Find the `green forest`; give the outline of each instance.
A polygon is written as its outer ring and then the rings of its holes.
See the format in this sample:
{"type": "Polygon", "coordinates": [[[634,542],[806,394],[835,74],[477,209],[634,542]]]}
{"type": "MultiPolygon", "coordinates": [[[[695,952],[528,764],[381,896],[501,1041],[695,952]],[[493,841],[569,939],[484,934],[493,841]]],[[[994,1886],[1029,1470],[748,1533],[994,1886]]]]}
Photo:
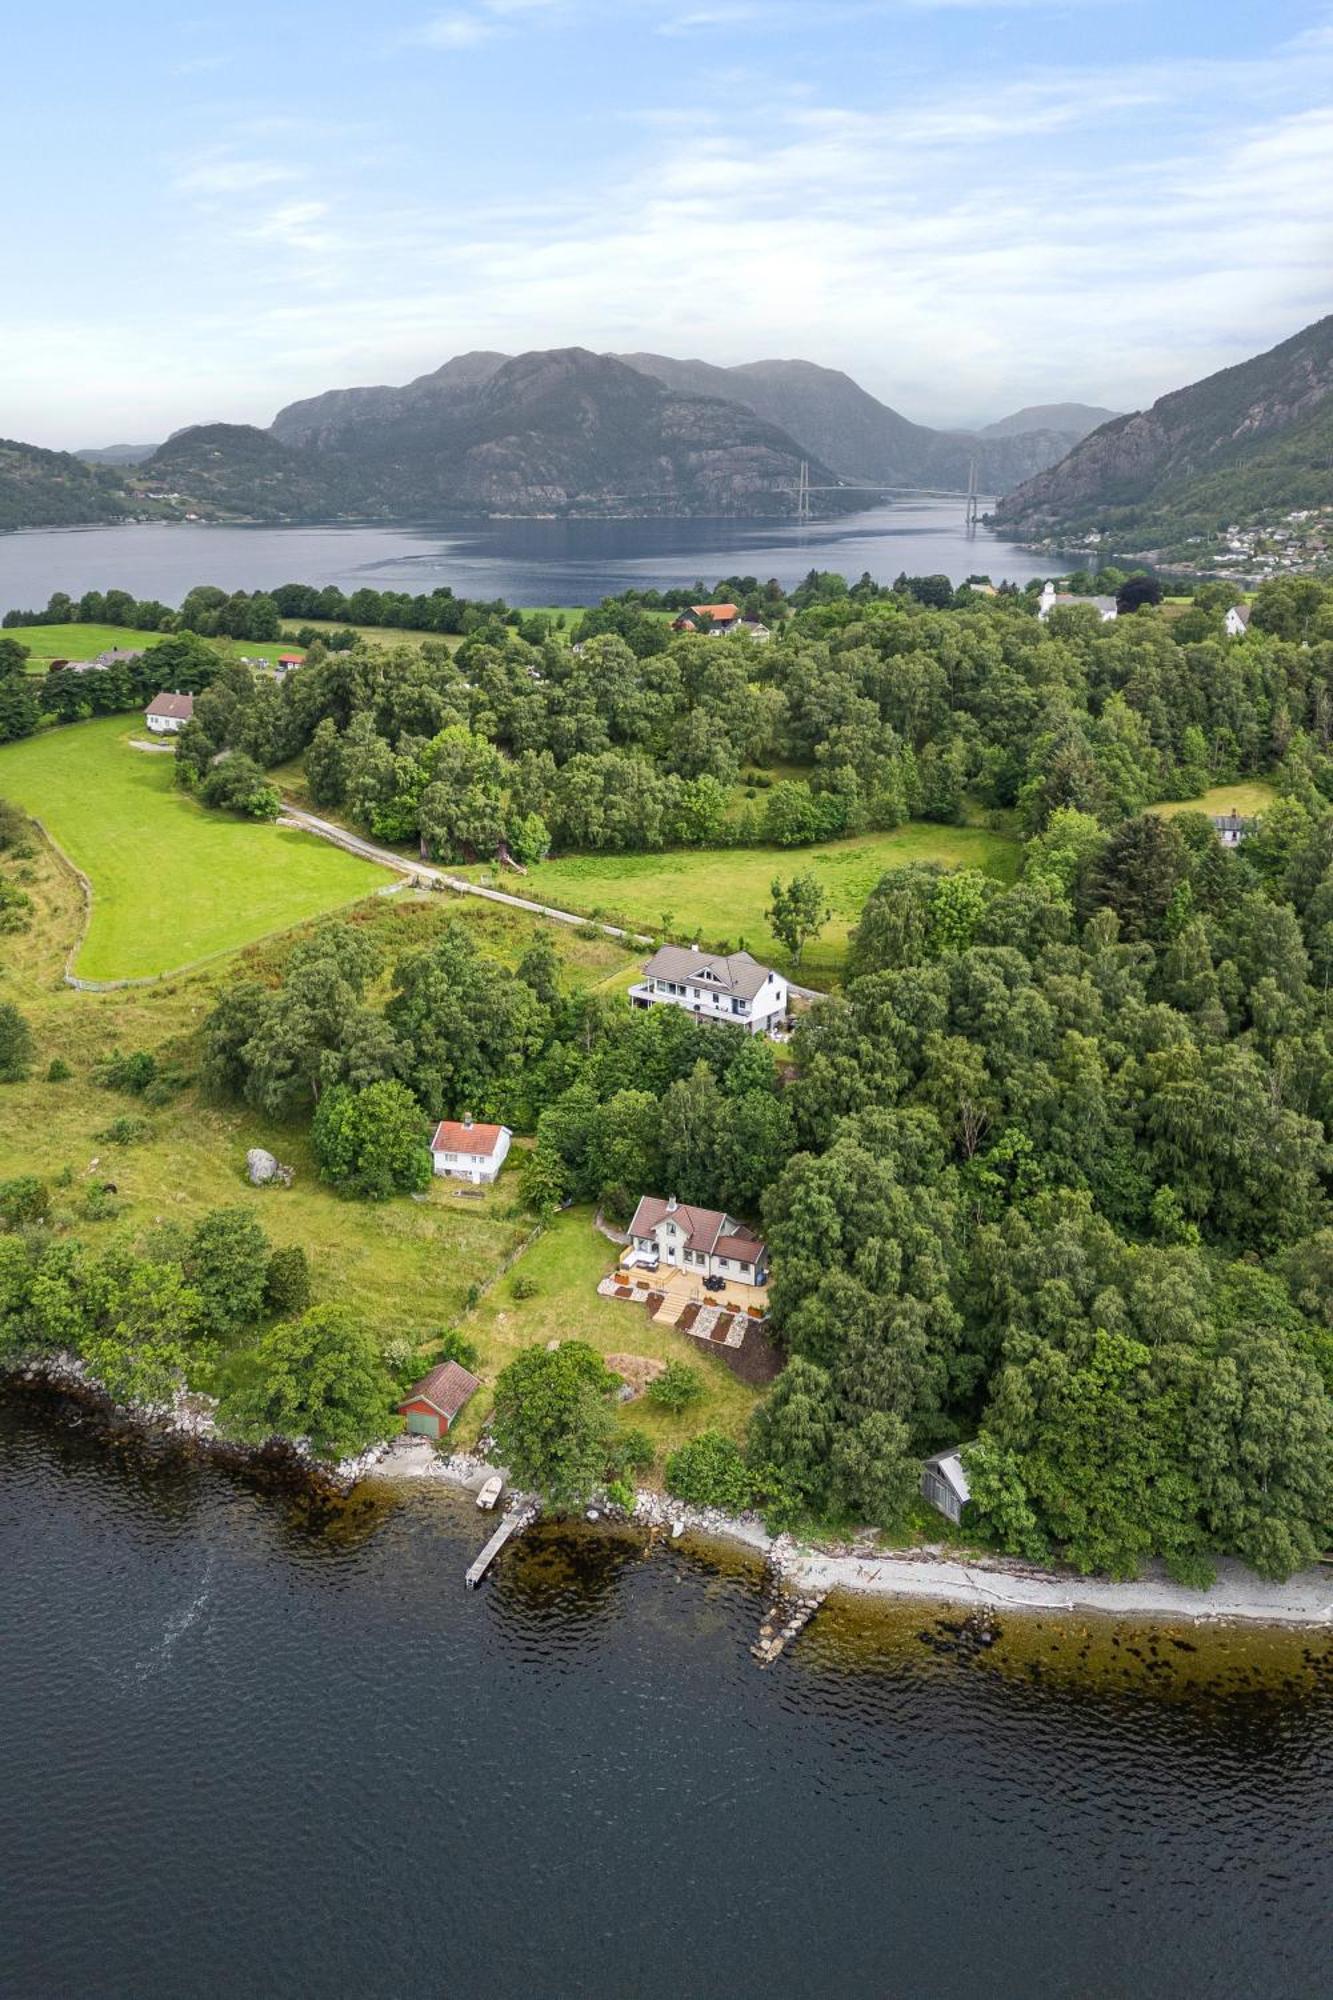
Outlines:
{"type": "Polygon", "coordinates": [[[220,752],[263,773],[301,760],[310,797],[356,824],[441,857],[765,843],[780,849],[919,818],[978,817],[1022,839],[1018,881],[921,865],[886,873],[860,914],[842,989],[805,1012],[781,1057],[737,1031],[627,1009],[618,994],[562,994],[547,944],[504,972],[456,925],[385,965],[352,926],[325,925],[273,974],[224,991],[203,1033],[208,1090],[313,1127],[325,1168],[354,1194],[387,1196],[421,1172],[411,1122],[471,1111],[534,1137],[521,1170],[525,1201],[540,1213],[574,1196],[624,1216],[644,1188],[733,1209],[763,1227],[773,1265],[773,1326],[787,1362],[739,1447],[705,1438],[668,1475],[694,1498],[754,1498],[777,1524],[905,1523],[925,1453],[961,1443],[974,1495],[964,1530],[1013,1554],[1124,1576],[1154,1554],[1198,1584],[1221,1553],[1282,1577],[1326,1546],[1333,1503],[1333,1013],[1333,593],[1308,580],[1264,586],[1245,639],[1222,638],[1220,606],[1203,596],[1188,623],[1150,605],[1107,626],[1077,605],[1038,622],[1030,594],[937,593],[811,577],[791,600],[768,600],[772,642],[673,635],[642,605],[606,606],[568,641],[485,622],[462,643],[321,649],[281,684],[215,661],[177,751],[182,783],[204,784],[220,752]],[[1249,777],[1272,781],[1277,801],[1232,850],[1203,813],[1149,811],[1249,777]]]}

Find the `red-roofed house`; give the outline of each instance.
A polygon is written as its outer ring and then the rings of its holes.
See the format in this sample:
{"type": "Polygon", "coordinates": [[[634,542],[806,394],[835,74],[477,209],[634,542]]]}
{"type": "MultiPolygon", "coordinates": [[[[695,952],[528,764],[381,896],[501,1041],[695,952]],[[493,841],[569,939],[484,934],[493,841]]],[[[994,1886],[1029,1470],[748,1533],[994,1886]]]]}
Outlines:
{"type": "Polygon", "coordinates": [[[437,1126],[430,1142],[434,1171],[437,1176],[449,1176],[480,1184],[494,1182],[510,1148],[512,1134],[509,1128],[492,1124],[476,1123],[469,1117],[459,1121],[443,1120],[437,1126]]]}
{"type": "Polygon", "coordinates": [[[397,1406],[397,1411],[404,1419],[406,1431],[437,1438],[447,1433],[453,1421],[479,1386],[479,1379],[453,1360],[437,1365],[413,1387],[407,1398],[397,1406]]]}

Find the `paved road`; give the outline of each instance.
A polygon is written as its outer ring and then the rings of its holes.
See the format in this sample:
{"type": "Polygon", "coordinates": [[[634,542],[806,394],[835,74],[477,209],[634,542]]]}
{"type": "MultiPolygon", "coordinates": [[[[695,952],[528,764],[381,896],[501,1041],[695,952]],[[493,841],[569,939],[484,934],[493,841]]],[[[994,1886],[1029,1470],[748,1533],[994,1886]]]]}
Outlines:
{"type": "MultiPolygon", "coordinates": [[[[533,899],[485,887],[424,862],[409,859],[360,836],[343,827],[294,806],[284,806],[283,818],[356,854],[413,878],[436,882],[457,893],[468,894],[572,926],[583,926],[593,923],[604,934],[648,947],[655,942],[650,935],[639,933],[539,902],[533,899]]],[[[789,982],[790,994],[809,1001],[827,997],[818,991],[789,982]]]]}

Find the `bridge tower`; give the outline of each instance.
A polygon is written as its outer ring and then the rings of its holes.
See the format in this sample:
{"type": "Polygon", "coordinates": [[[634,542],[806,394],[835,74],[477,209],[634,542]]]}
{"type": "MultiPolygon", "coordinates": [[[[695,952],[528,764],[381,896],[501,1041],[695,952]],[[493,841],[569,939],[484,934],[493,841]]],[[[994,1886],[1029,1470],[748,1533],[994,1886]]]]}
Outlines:
{"type": "Polygon", "coordinates": [[[807,524],[811,521],[811,509],[809,475],[809,466],[807,461],[802,460],[800,465],[796,517],[798,523],[807,524]]]}
{"type": "Polygon", "coordinates": [[[974,534],[979,523],[979,499],[977,487],[977,466],[975,458],[970,461],[969,478],[965,516],[965,530],[970,535],[974,534]]]}

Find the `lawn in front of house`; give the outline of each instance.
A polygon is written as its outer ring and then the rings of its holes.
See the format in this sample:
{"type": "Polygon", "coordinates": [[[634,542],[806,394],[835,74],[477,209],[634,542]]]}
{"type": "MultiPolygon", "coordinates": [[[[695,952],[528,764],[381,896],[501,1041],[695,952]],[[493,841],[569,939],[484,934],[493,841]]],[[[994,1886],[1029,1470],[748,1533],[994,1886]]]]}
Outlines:
{"type": "MultiPolygon", "coordinates": [[[[44,674],[56,658],[77,661],[92,660],[107,650],[144,651],[173,635],[108,624],[76,622],[72,623],[5,628],[1,636],[13,639],[29,651],[26,672],[44,674]]],[[[268,641],[211,638],[205,643],[229,659],[266,657],[273,662],[279,650],[290,650],[287,640],[268,641]]]]}
{"type": "Polygon", "coordinates": [[[733,848],[560,857],[532,867],[522,882],[508,877],[502,885],[494,867],[479,865],[451,870],[466,879],[504,887],[558,907],[627,924],[653,934],[696,935],[706,948],[744,948],[788,971],[788,956],[776,943],[764,917],[774,879],[813,872],[834,915],[819,939],[807,948],[798,971],[802,980],[816,986],[831,984],[841,970],[849,936],[871,891],[887,870],[929,860],[949,868],[972,867],[1006,883],[1014,881],[1020,860],[1017,840],[985,828],[911,822],[895,830],[797,849],[733,848]]]}
{"type": "Polygon", "coordinates": [[[1215,786],[1196,799],[1158,803],[1147,809],[1161,816],[1171,817],[1188,812],[1198,812],[1213,816],[1221,816],[1234,811],[1244,817],[1258,817],[1271,808],[1278,795],[1275,786],[1264,781],[1244,780],[1232,784],[1215,786]]]}
{"type": "MultiPolygon", "coordinates": [[[[522,1349],[556,1339],[582,1339],[602,1354],[631,1354],[662,1361],[678,1360],[695,1366],[704,1384],[705,1398],[681,1415],[657,1409],[645,1396],[623,1407],[624,1421],[648,1432],[658,1453],[659,1470],[665,1455],[688,1437],[711,1427],[740,1440],[759,1392],[736,1379],[704,1343],[649,1319],[644,1306],[600,1297],[596,1285],[615,1266],[620,1250],[594,1227],[592,1209],[582,1206],[558,1213],[511,1268],[460,1321],[461,1331],[476,1344],[484,1386],[455,1427],[452,1441],[464,1446],[476,1438],[491,1410],[495,1375],[522,1349]],[[514,1283],[522,1277],[537,1286],[533,1297],[517,1298],[514,1283]]],[[[500,1187],[511,1181],[511,1169],[501,1176],[500,1187]]]]}
{"type": "Polygon", "coordinates": [[[56,727],[0,748],[0,793],[40,820],[55,842],[92,883],[93,913],[74,968],[81,978],[110,979],[150,976],[179,968],[357,900],[393,880],[391,873],[299,830],[243,821],[207,810],[174,785],[174,758],[133,749],[129,738],[143,731],[122,716],[56,727]]]}

